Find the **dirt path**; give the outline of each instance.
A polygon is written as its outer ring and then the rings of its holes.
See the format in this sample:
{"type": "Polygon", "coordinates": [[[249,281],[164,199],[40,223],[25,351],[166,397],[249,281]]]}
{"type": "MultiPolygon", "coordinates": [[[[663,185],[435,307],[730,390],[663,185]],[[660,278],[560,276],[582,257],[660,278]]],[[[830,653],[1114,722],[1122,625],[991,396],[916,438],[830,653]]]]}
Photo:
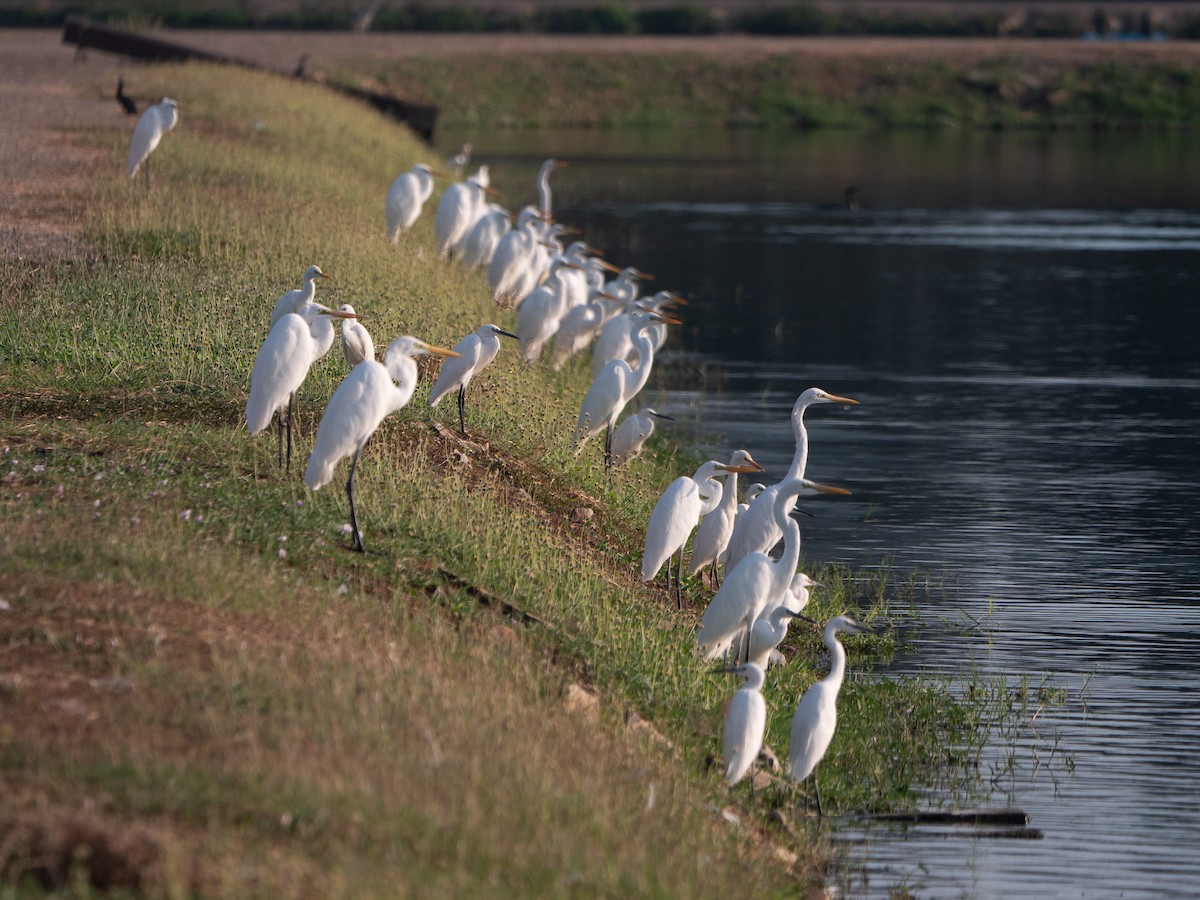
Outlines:
{"type": "MultiPolygon", "coordinates": [[[[171,39],[290,72],[304,53],[316,68],[351,69],[357,57],[398,58],[424,55],[473,57],[484,54],[682,54],[727,59],[753,60],[777,54],[796,54],[819,60],[941,58],[961,62],[1003,56],[1079,62],[1118,58],[1200,63],[1200,42],[1090,42],[1064,40],[916,38],[776,38],[733,35],[714,37],[586,36],[503,34],[476,35],[189,31],[172,33],[171,39]]],[[[139,65],[95,50],[78,59],[73,47],[62,44],[59,30],[0,30],[0,258],[37,262],[56,257],[85,255],[76,224],[83,206],[83,189],[101,160],[72,134],[78,129],[97,128],[132,128],[133,120],[122,113],[113,98],[118,75],[139,65]]]]}

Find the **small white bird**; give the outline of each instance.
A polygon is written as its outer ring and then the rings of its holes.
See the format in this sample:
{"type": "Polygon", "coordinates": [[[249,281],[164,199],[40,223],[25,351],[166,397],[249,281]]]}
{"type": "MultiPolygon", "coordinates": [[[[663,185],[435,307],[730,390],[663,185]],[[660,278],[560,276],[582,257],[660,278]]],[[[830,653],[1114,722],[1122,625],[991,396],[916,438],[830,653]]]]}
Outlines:
{"type": "Polygon", "coordinates": [[[569,307],[569,300],[567,296],[568,282],[564,276],[567,271],[577,271],[582,267],[564,257],[559,256],[554,258],[543,282],[532,291],[519,306],[516,327],[522,360],[527,364],[534,364],[540,359],[544,346],[557,332],[559,324],[569,307]]]}
{"type": "Polygon", "coordinates": [[[697,529],[689,562],[689,572],[694,575],[705,567],[711,565],[713,583],[720,585],[717,573],[718,561],[725,550],[733,530],[738,505],[737,474],[732,474],[727,481],[719,504],[705,517],[697,529]]]}
{"type": "MultiPolygon", "coordinates": [[[[846,660],[845,650],[835,637],[839,630],[852,634],[866,632],[866,628],[847,616],[836,616],[825,626],[823,634],[824,645],[831,655],[831,668],[829,674],[806,691],[797,707],[793,719],[789,749],[789,772],[797,783],[807,778],[823,758],[835,733],[837,716],[836,700],[844,679],[846,660]]],[[[814,774],[814,787],[819,815],[823,815],[817,781],[814,774]]]]}
{"type": "Polygon", "coordinates": [[[755,620],[751,629],[748,655],[749,661],[757,664],[766,670],[771,661],[783,658],[776,650],[786,637],[791,618],[807,618],[800,615],[809,602],[809,588],[820,585],[803,572],[795,575],[781,602],[772,608],[766,608],[755,620]]]}
{"type": "Polygon", "coordinates": [[[469,163],[471,154],[473,147],[471,143],[465,143],[459,152],[447,158],[446,162],[448,167],[457,171],[462,169],[469,163]]]}
{"type": "Polygon", "coordinates": [[[432,193],[434,176],[445,177],[425,164],[419,162],[407,172],[397,176],[390,187],[387,196],[385,209],[389,239],[394,244],[398,242],[401,233],[412,226],[420,215],[424,204],[432,193]]]}
{"type": "Polygon", "coordinates": [[[484,324],[458,342],[453,349],[455,357],[444,362],[430,395],[429,407],[436,407],[443,397],[457,388],[460,429],[465,436],[465,391],[471,379],[491,363],[500,349],[499,335],[516,339],[517,336],[492,324],[484,324]]]}
{"type": "Polygon", "coordinates": [[[751,771],[761,749],[764,737],[766,721],[766,706],[761,692],[765,678],[763,668],[753,663],[747,663],[724,671],[736,674],[745,681],[730,702],[722,729],[722,755],[727,765],[725,779],[730,786],[735,785],[751,771]]]}
{"type": "Polygon", "coordinates": [[[486,167],[482,167],[483,175],[475,175],[463,182],[449,185],[444,191],[435,212],[435,235],[438,253],[441,258],[447,258],[460,253],[460,245],[481,216],[487,212],[486,195],[499,195],[486,184],[486,167]]]}
{"type": "MultiPolygon", "coordinates": [[[[727,464],[712,460],[705,462],[691,477],[681,476],[669,485],[654,508],[647,527],[641,571],[642,581],[650,581],[664,564],[678,551],[679,557],[676,580],[678,606],[682,608],[682,557],[685,544],[701,517],[712,511],[719,502],[723,493],[722,485],[715,478],[738,472],[762,472],[762,468],[746,450],[736,450],[727,464]]],[[[671,574],[669,564],[667,575],[669,586],[671,574]]]]}
{"type": "MultiPolygon", "coordinates": [[[[252,437],[266,428],[275,414],[286,407],[287,467],[290,472],[292,434],[292,411],[295,393],[303,383],[312,364],[329,352],[334,340],[333,318],[344,319],[357,318],[354,314],[331,310],[319,304],[309,303],[298,313],[288,313],[273,327],[259,350],[252,370],[250,391],[246,409],[247,426],[252,437]]],[[[283,421],[280,425],[280,465],[284,466],[283,451],[283,421]]]]}
{"type": "Polygon", "coordinates": [[[130,179],[134,178],[139,168],[145,165],[146,181],[147,190],[150,186],[149,156],[156,148],[165,134],[174,128],[178,121],[178,105],[176,101],[165,96],[160,103],[146,109],[137,122],[130,145],[127,162],[127,174],[130,179]]]}
{"type": "Polygon", "coordinates": [[[292,313],[297,313],[308,304],[315,302],[316,286],[316,279],[333,280],[315,264],[309,266],[305,271],[302,277],[302,288],[289,290],[280,297],[272,311],[270,318],[270,328],[274,327],[283,316],[292,313]]]}
{"type": "Polygon", "coordinates": [[[556,169],[566,167],[568,163],[550,159],[543,161],[536,180],[536,184],[539,197],[539,208],[544,216],[549,216],[552,211],[552,194],[549,183],[549,176],[556,169]]]}
{"type": "Polygon", "coordinates": [[[452,357],[454,351],[430,345],[412,336],[405,336],[394,340],[385,353],[383,364],[370,358],[354,368],[334,393],[321,419],[313,452],[308,461],[304,482],[310,489],[317,490],[332,480],[335,465],[346,455],[353,454],[346,490],[348,496],[355,551],[364,552],[356,517],[353,487],[355,472],[362,448],[386,416],[404,407],[413,396],[418,374],[414,356],[427,354],[452,357]]]}
{"type": "MultiPolygon", "coordinates": [[[[374,340],[358,318],[344,320],[341,327],[341,341],[344,357],[351,370],[364,360],[375,359],[374,340]]],[[[344,304],[338,307],[339,312],[356,315],[353,307],[349,304],[344,304]]]]}
{"type": "Polygon", "coordinates": [[[617,467],[627,464],[640,454],[645,443],[655,430],[655,418],[672,421],[672,417],[658,412],[652,408],[646,407],[627,417],[614,431],[611,444],[612,466],[617,467]]]}

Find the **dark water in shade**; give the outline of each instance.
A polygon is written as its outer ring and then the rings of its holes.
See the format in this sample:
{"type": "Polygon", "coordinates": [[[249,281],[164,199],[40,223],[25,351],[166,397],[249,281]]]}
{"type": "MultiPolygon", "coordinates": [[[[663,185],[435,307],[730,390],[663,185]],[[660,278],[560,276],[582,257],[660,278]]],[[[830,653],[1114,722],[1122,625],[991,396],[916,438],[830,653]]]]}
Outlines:
{"type": "MultiPolygon", "coordinates": [[[[809,558],[931,572],[945,585],[921,600],[927,628],[895,659],[890,671],[1001,674],[1065,689],[1065,701],[1044,709],[1015,742],[1017,770],[999,779],[990,803],[1022,806],[1045,836],[1039,841],[999,839],[951,829],[842,829],[856,865],[851,892],[881,897],[902,884],[921,896],[1185,897],[1200,893],[1200,268],[1200,137],[1185,135],[640,135],[536,132],[469,136],[499,186],[520,197],[542,157],[554,155],[573,164],[555,175],[557,213],[620,264],[637,264],[691,299],[685,325],[648,388],[688,431],[749,449],[777,478],[792,457],[789,410],[796,394],[812,384],[862,401],[856,409],[810,408],[810,478],[852,488],[855,496],[814,501],[804,540],[809,558]],[[857,185],[863,209],[841,208],[842,188],[857,185]],[[969,617],[985,624],[966,633],[957,626],[969,617]]],[[[986,764],[998,767],[1011,746],[998,739],[986,764]]]]}

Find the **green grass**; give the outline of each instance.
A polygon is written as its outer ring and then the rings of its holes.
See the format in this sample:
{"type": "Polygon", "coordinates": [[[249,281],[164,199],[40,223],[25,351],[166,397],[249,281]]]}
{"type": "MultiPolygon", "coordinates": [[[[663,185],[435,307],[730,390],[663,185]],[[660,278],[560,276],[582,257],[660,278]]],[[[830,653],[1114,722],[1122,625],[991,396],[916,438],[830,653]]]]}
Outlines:
{"type": "MultiPolygon", "coordinates": [[[[585,373],[520,367],[510,347],[471,387],[468,418],[477,447],[449,444],[427,426],[426,379],[409,407],[385,421],[363,452],[357,491],[367,556],[347,552],[343,463],[333,485],[314,494],[276,469],[274,436],[248,437],[242,418],[251,367],[273,302],[314,261],[333,276],[317,299],[356,306],[381,348],[404,332],[447,346],[483,321],[504,321],[481,279],[435,259],[429,211],[397,248],[385,241],[381,200],[391,178],[426,154],[403,129],[317,88],[227,69],[190,66],[147,69],[147,85],[181,101],[181,123],[155,154],[153,192],[120,177],[126,135],[104,131],[86,137],[109,158],[89,201],[90,260],[2,264],[0,407],[6,412],[0,467],[0,593],[13,609],[0,634],[24,674],[0,684],[17,726],[0,724],[0,774],[9,812],[78,807],[83,796],[113,829],[152,828],[165,850],[150,883],[165,893],[380,896],[412,893],[666,895],[788,894],[821,870],[827,846],[816,835],[770,835],[804,854],[796,867],[760,864],[771,848],[715,819],[710,806],[750,800],[740,787],[731,796],[704,758],[718,752],[721,708],[734,686],[699,665],[693,647],[697,613],[709,595],[694,581],[682,612],[662,587],[637,581],[643,527],[659,490],[694,461],[660,441],[629,472],[606,478],[593,447],[576,459],[568,444],[585,373]],[[565,713],[563,695],[577,681],[600,696],[599,719],[565,713]],[[622,727],[630,712],[650,720],[674,748],[647,742],[622,727]],[[577,506],[596,511],[585,526],[568,520],[577,506]],[[499,601],[540,619],[526,626],[499,601]]],[[[821,771],[823,792],[833,809],[884,810],[915,803],[928,785],[969,793],[980,789],[973,768],[997,702],[962,703],[937,679],[895,682],[869,674],[871,662],[892,650],[889,622],[913,615],[915,587],[828,568],[812,609],[822,618],[847,610],[882,633],[853,641],[838,736],[821,771]]],[[[794,702],[820,672],[818,634],[796,627],[785,649],[793,663],[769,674],[769,744],[783,754],[794,702]]],[[[300,468],[324,404],[345,372],[337,351],[314,367],[299,394],[300,468]]],[[[751,809],[751,820],[802,803],[794,793],[763,793],[751,809]]]]}

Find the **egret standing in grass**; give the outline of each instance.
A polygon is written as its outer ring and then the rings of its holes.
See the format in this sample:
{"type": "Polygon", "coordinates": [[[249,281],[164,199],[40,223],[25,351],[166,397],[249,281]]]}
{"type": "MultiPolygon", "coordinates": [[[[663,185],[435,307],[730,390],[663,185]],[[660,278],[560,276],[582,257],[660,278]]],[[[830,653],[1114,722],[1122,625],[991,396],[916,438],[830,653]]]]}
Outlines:
{"type": "Polygon", "coordinates": [[[769,604],[753,622],[750,632],[748,658],[766,670],[772,661],[783,661],[777,649],[786,637],[790,621],[795,618],[806,618],[801,613],[809,602],[810,588],[820,585],[804,573],[796,573],[782,599],[772,608],[769,604]]]}
{"type": "Polygon", "coordinates": [[[270,327],[273,328],[283,316],[292,313],[298,313],[308,304],[315,302],[316,286],[316,279],[332,280],[316,265],[310,265],[302,275],[302,288],[289,290],[280,297],[272,311],[270,318],[270,327]]]}
{"type": "Polygon", "coordinates": [[[304,482],[314,491],[331,482],[336,464],[346,455],[353,454],[346,490],[348,496],[355,551],[364,552],[356,515],[353,486],[356,468],[362,448],[386,416],[404,407],[413,396],[418,375],[414,357],[427,354],[449,357],[456,356],[454,351],[430,345],[412,336],[405,336],[394,340],[385,353],[383,363],[368,359],[354,368],[334,393],[321,419],[313,452],[310,456],[304,482]]]}
{"type": "Polygon", "coordinates": [[[671,579],[670,562],[677,550],[680,558],[676,570],[676,591],[677,605],[682,608],[682,560],[685,544],[701,517],[711,512],[721,500],[723,488],[717,477],[742,472],[760,472],[764,470],[746,450],[736,450],[727,464],[712,460],[706,462],[690,477],[685,476],[678,478],[669,485],[654,508],[647,527],[641,571],[642,581],[649,581],[656,575],[664,562],[668,563],[667,579],[669,588],[671,579]]]}
{"type": "Polygon", "coordinates": [[[721,671],[734,673],[744,680],[743,685],[734,696],[729,705],[722,729],[722,756],[726,763],[725,781],[732,787],[751,772],[763,744],[766,722],[766,707],[762,692],[765,677],[763,669],[753,663],[747,663],[736,667],[721,671]]]}
{"type": "Polygon", "coordinates": [[[655,418],[669,421],[673,421],[672,417],[658,412],[652,408],[646,407],[627,417],[614,431],[611,443],[612,466],[616,467],[627,464],[640,454],[646,441],[655,431],[655,418]]]}
{"type": "MultiPolygon", "coordinates": [[[[352,369],[364,360],[376,358],[373,341],[368,331],[357,318],[344,320],[341,327],[341,341],[343,354],[349,368],[352,369]]],[[[352,315],[356,315],[354,308],[349,304],[344,304],[338,307],[338,311],[352,315]]]]}
{"type": "Polygon", "coordinates": [[[412,226],[420,215],[424,204],[432,194],[434,175],[442,176],[425,164],[419,162],[407,172],[400,175],[394,180],[388,191],[385,208],[389,239],[394,244],[398,242],[401,233],[412,226]]]}
{"type": "Polygon", "coordinates": [[[462,338],[453,348],[454,358],[445,361],[431,392],[429,402],[430,407],[436,407],[442,398],[457,388],[460,429],[465,436],[465,392],[470,380],[492,362],[500,349],[499,336],[505,336],[516,340],[517,336],[492,324],[483,324],[476,331],[462,338]]]}
{"type": "MultiPolygon", "coordinates": [[[[773,514],[784,538],[784,552],[777,561],[761,550],[750,554],[729,572],[703,614],[697,643],[707,661],[717,659],[727,650],[738,636],[746,634],[762,610],[787,590],[799,562],[801,539],[799,527],[791,518],[788,511],[801,491],[806,488],[831,493],[849,494],[844,489],[828,487],[802,479],[790,479],[781,483],[772,503],[773,514]]],[[[746,648],[739,647],[735,652],[735,662],[744,659],[746,648]]]]}
{"type": "Polygon", "coordinates": [[[174,128],[178,121],[178,105],[176,101],[165,96],[160,103],[146,109],[137,122],[130,145],[127,162],[127,174],[130,179],[134,178],[141,167],[145,165],[145,176],[147,191],[150,187],[150,177],[149,156],[156,148],[165,134],[174,128]]]}
{"type": "Polygon", "coordinates": [[[819,816],[823,814],[819,790],[814,770],[825,754],[835,732],[837,718],[836,701],[845,676],[846,651],[836,638],[837,632],[842,631],[852,634],[866,632],[866,628],[848,616],[837,616],[828,622],[823,631],[823,643],[831,655],[831,668],[829,674],[806,691],[797,707],[793,719],[789,749],[789,771],[794,781],[801,782],[812,773],[819,816]]]}
{"type": "Polygon", "coordinates": [[[549,182],[549,177],[555,169],[566,167],[567,163],[548,158],[542,165],[536,180],[536,184],[539,197],[539,208],[543,216],[550,216],[552,211],[552,194],[549,182]]]}
{"type": "MultiPolygon", "coordinates": [[[[773,548],[783,534],[774,512],[774,501],[784,481],[804,478],[808,459],[808,434],[804,422],[804,413],[809,406],[822,403],[857,405],[857,401],[828,393],[821,388],[813,387],[801,393],[795,402],[791,414],[795,443],[793,460],[781,483],[768,488],[751,504],[743,515],[738,517],[733,533],[729,541],[726,565],[727,573],[736,567],[743,558],[756,551],[767,552],[773,548]]],[[[796,504],[794,497],[786,510],[789,514],[796,504]]]]}
{"type": "Polygon", "coordinates": [[[726,548],[734,526],[738,504],[738,489],[737,474],[731,474],[727,480],[719,503],[703,520],[697,529],[689,562],[689,572],[694,575],[705,567],[711,565],[713,585],[719,585],[718,570],[719,561],[726,548]]]}
{"type": "MultiPolygon", "coordinates": [[[[282,317],[271,330],[260,349],[252,369],[250,393],[246,408],[247,426],[252,437],[266,428],[276,413],[286,420],[287,446],[287,467],[290,472],[292,436],[292,413],[295,393],[304,381],[311,366],[328,352],[334,341],[333,319],[356,319],[356,314],[330,310],[319,304],[309,303],[298,313],[290,313],[282,317]]],[[[280,422],[279,462],[283,467],[283,421],[280,422]]]]}
{"type": "Polygon", "coordinates": [[[584,443],[591,437],[605,429],[605,467],[611,467],[611,436],[616,420],[625,407],[645,386],[653,364],[654,348],[652,340],[646,332],[658,320],[678,325],[678,320],[660,313],[646,312],[639,317],[633,329],[633,342],[638,354],[638,365],[636,370],[623,359],[612,360],[597,374],[582,403],[574,434],[575,453],[580,452],[584,443]]]}

